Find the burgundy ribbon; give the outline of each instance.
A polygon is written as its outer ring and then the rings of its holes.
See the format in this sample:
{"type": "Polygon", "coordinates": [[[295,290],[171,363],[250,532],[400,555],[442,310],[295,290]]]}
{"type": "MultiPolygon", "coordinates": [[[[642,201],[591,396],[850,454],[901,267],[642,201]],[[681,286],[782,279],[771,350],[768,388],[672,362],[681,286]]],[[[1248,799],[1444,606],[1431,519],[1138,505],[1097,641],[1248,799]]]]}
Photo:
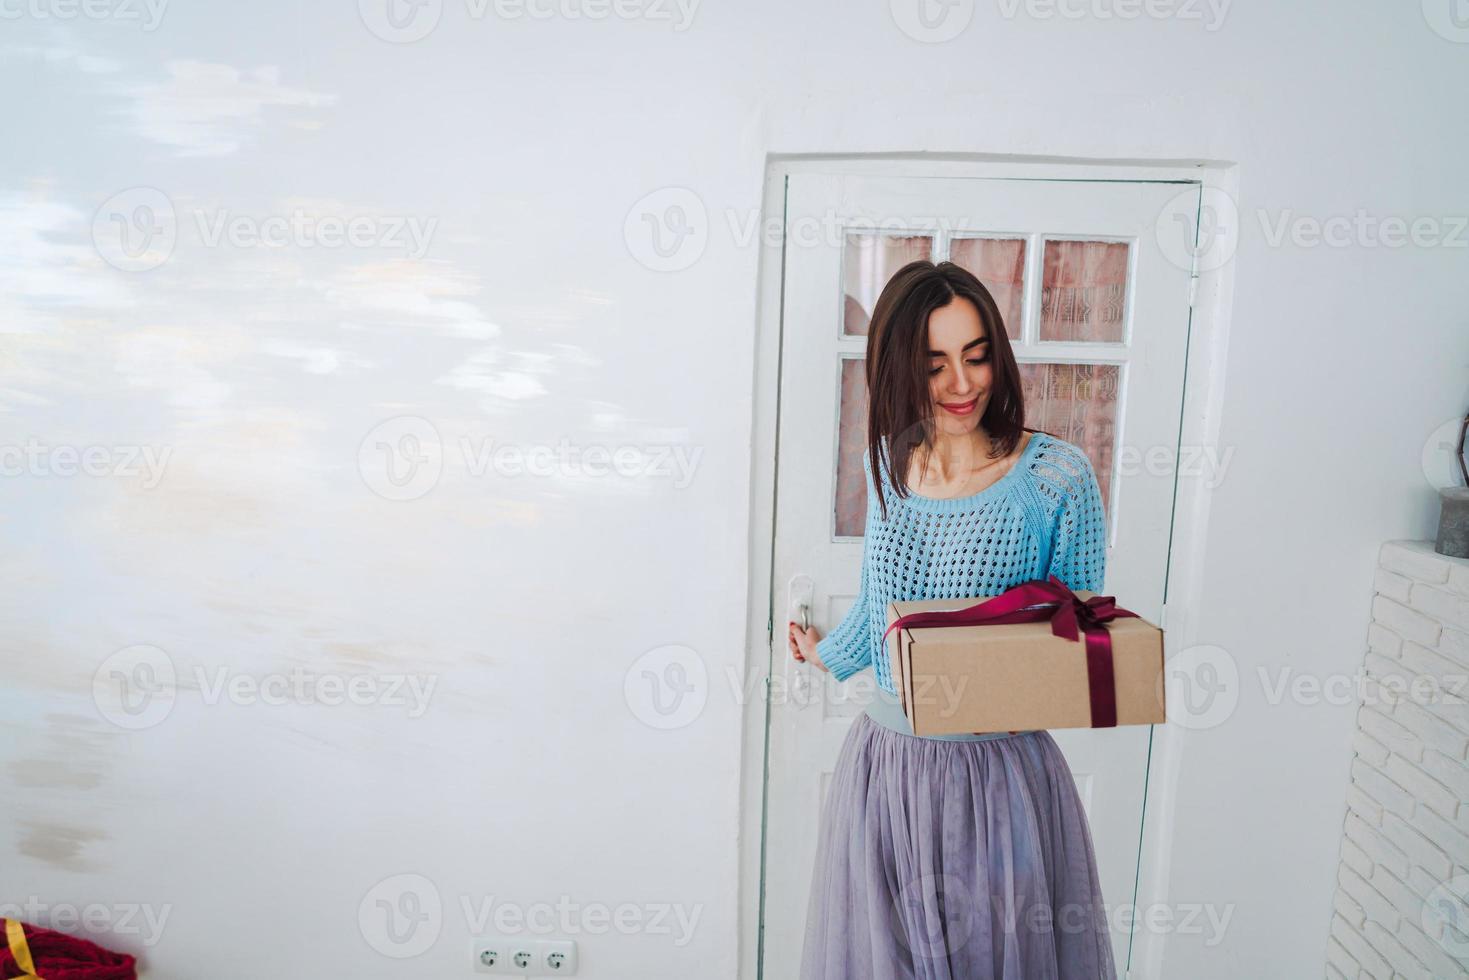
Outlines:
{"type": "Polygon", "coordinates": [[[1117,617],[1137,617],[1136,613],[1117,606],[1114,597],[1095,595],[1083,601],[1052,573],[1046,580],[1036,579],[1014,586],[1000,595],[958,610],[917,612],[900,616],[889,625],[881,638],[885,648],[888,632],[901,627],[958,626],[1050,621],[1052,634],[1073,642],[1085,636],[1092,727],[1114,727],[1116,723],[1116,697],[1111,636],[1105,623],[1117,617]]]}

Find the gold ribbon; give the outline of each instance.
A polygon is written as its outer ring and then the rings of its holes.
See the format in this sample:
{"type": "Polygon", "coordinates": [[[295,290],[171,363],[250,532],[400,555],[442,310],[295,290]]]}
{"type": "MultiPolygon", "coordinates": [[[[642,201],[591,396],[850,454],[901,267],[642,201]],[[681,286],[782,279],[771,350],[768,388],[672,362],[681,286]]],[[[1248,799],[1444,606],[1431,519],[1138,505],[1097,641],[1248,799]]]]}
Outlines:
{"type": "Polygon", "coordinates": [[[35,968],[21,922],[13,919],[5,919],[5,928],[9,949],[18,968],[24,971],[14,980],[41,980],[35,968]]]}

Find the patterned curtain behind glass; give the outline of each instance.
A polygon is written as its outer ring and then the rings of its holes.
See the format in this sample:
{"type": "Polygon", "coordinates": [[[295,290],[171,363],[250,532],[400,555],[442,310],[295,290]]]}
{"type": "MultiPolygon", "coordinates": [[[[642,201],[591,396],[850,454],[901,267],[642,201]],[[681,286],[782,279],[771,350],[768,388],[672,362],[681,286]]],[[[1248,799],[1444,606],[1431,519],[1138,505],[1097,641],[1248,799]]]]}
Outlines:
{"type": "Polygon", "coordinates": [[[994,297],[1005,325],[1007,335],[1013,340],[1019,339],[1022,323],[1022,301],[1024,289],[1025,239],[957,238],[950,245],[951,261],[975,275],[994,297]]]}
{"type": "Polygon", "coordinates": [[[1046,242],[1043,252],[1043,275],[1040,341],[1086,341],[1119,342],[1123,339],[1128,253],[1127,243],[1054,240],[1046,242]]]}

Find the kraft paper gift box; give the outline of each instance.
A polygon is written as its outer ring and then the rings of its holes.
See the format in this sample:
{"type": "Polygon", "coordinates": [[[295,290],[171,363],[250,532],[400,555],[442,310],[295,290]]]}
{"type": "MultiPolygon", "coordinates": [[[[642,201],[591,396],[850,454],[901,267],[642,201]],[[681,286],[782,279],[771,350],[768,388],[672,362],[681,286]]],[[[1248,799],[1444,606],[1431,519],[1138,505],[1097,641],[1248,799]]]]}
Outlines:
{"type": "Polygon", "coordinates": [[[1093,607],[1123,614],[1098,623],[1074,607],[1097,596],[1088,590],[1073,593],[1053,577],[1050,582],[1033,581],[1006,591],[1005,597],[1027,596],[1026,610],[1011,615],[1032,617],[1033,621],[951,625],[904,624],[891,630],[897,618],[917,613],[948,613],[973,607],[995,597],[898,601],[888,603],[886,646],[892,676],[903,710],[917,736],[1163,723],[1166,719],[1163,677],[1163,630],[1117,606],[1105,595],[1093,607]],[[1071,605],[1073,640],[1058,634],[1052,622],[1061,605],[1071,605]],[[1035,607],[1050,599],[1049,607],[1035,607]]]}

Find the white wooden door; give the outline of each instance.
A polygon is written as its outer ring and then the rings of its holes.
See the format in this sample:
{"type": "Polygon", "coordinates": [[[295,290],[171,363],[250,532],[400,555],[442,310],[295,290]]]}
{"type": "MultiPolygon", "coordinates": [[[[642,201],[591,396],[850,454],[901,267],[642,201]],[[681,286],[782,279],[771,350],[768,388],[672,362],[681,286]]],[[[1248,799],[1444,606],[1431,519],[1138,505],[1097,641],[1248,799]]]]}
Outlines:
{"type": "MultiPolygon", "coordinates": [[[[912,258],[950,259],[975,272],[997,298],[1026,382],[1026,423],[1087,449],[1102,486],[1110,527],[1105,594],[1154,623],[1161,623],[1173,501],[1190,308],[1189,260],[1160,246],[1160,235],[1193,226],[1199,185],[1184,182],[1092,181],[794,174],[787,184],[773,589],[775,616],[764,852],[763,978],[781,980],[797,977],[821,807],[843,737],[876,685],[870,667],[842,684],[790,658],[782,614],[809,597],[814,622],[824,636],[842,619],[858,589],[866,495],[861,460],[866,438],[862,364],[872,303],[891,273],[912,258]]],[[[1133,903],[1152,726],[1127,726],[1109,730],[1052,730],[1074,773],[1088,813],[1109,913],[1133,903]]],[[[1119,975],[1126,969],[1131,916],[1110,914],[1119,975]]]]}

